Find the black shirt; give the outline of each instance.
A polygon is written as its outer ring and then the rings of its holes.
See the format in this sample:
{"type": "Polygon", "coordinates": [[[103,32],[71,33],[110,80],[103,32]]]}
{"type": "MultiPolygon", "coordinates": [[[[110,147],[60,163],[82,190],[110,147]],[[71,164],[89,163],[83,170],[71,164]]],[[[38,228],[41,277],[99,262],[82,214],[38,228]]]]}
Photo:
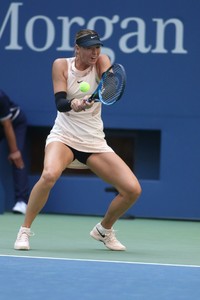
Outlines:
{"type": "Polygon", "coordinates": [[[6,119],[11,118],[9,119],[14,120],[17,115],[18,115],[19,111],[19,106],[18,106],[10,100],[10,99],[1,89],[0,91],[0,121],[6,119]]]}
{"type": "Polygon", "coordinates": [[[18,115],[20,111],[19,106],[18,106],[13,102],[10,99],[1,89],[0,91],[0,140],[2,139],[4,135],[4,131],[3,127],[1,123],[1,121],[8,119],[11,119],[12,122],[18,115]]]}

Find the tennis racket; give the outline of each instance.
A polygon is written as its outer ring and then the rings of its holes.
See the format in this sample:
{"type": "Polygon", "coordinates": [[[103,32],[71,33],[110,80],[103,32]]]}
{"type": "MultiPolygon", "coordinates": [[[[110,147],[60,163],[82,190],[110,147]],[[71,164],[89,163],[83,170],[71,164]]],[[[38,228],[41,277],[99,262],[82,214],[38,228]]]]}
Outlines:
{"type": "Polygon", "coordinates": [[[90,102],[94,101],[96,102],[100,102],[106,105],[110,105],[113,104],[118,101],[121,97],[123,95],[126,83],[126,73],[124,67],[120,64],[115,63],[104,72],[97,88],[87,101],[90,102]]]}

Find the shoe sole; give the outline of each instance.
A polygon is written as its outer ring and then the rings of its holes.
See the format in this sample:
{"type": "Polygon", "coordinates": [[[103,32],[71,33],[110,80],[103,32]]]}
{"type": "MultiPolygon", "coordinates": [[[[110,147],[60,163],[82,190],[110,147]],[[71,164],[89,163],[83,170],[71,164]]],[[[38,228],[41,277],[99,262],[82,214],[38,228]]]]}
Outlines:
{"type": "Polygon", "coordinates": [[[26,213],[19,211],[15,210],[11,211],[15,214],[24,214],[26,213]]]}
{"type": "Polygon", "coordinates": [[[23,247],[24,246],[18,247],[20,246],[14,246],[14,249],[17,250],[23,250],[27,251],[30,250],[30,247],[25,246],[23,247]]]}

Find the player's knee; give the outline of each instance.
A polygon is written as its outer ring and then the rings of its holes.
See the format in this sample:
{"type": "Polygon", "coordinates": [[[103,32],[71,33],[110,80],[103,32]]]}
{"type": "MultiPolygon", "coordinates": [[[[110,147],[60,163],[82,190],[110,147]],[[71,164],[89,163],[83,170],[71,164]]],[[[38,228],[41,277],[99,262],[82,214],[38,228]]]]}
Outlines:
{"type": "Polygon", "coordinates": [[[45,185],[50,188],[53,187],[53,186],[59,177],[61,175],[56,172],[56,171],[48,169],[46,170],[44,170],[42,174],[42,179],[45,185]]]}
{"type": "Polygon", "coordinates": [[[126,199],[129,199],[130,202],[133,203],[140,197],[142,190],[140,185],[138,181],[135,181],[137,182],[133,182],[135,183],[127,187],[125,194],[126,192],[126,199]]]}
{"type": "Polygon", "coordinates": [[[140,184],[139,183],[138,181],[136,188],[135,187],[135,192],[136,198],[139,198],[142,192],[142,189],[140,184]]]}

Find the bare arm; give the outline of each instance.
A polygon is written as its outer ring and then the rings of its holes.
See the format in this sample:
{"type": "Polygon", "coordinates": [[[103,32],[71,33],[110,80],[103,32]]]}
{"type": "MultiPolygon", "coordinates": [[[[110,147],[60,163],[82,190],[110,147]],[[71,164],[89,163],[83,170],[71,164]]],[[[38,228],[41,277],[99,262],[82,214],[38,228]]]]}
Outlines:
{"type": "Polygon", "coordinates": [[[98,61],[97,62],[97,70],[99,78],[101,78],[103,73],[111,66],[111,64],[110,60],[107,55],[103,54],[102,53],[99,57],[98,61]]]}
{"type": "Polygon", "coordinates": [[[8,145],[10,153],[8,157],[16,166],[18,168],[22,168],[24,167],[24,163],[22,158],[21,153],[18,149],[17,144],[16,138],[12,124],[11,120],[9,119],[5,119],[7,120],[2,121],[2,124],[6,138],[8,145]]]}
{"type": "Polygon", "coordinates": [[[64,59],[56,59],[53,64],[52,69],[52,78],[53,84],[54,94],[58,92],[63,91],[67,92],[67,74],[68,68],[67,61],[64,59]]]}

